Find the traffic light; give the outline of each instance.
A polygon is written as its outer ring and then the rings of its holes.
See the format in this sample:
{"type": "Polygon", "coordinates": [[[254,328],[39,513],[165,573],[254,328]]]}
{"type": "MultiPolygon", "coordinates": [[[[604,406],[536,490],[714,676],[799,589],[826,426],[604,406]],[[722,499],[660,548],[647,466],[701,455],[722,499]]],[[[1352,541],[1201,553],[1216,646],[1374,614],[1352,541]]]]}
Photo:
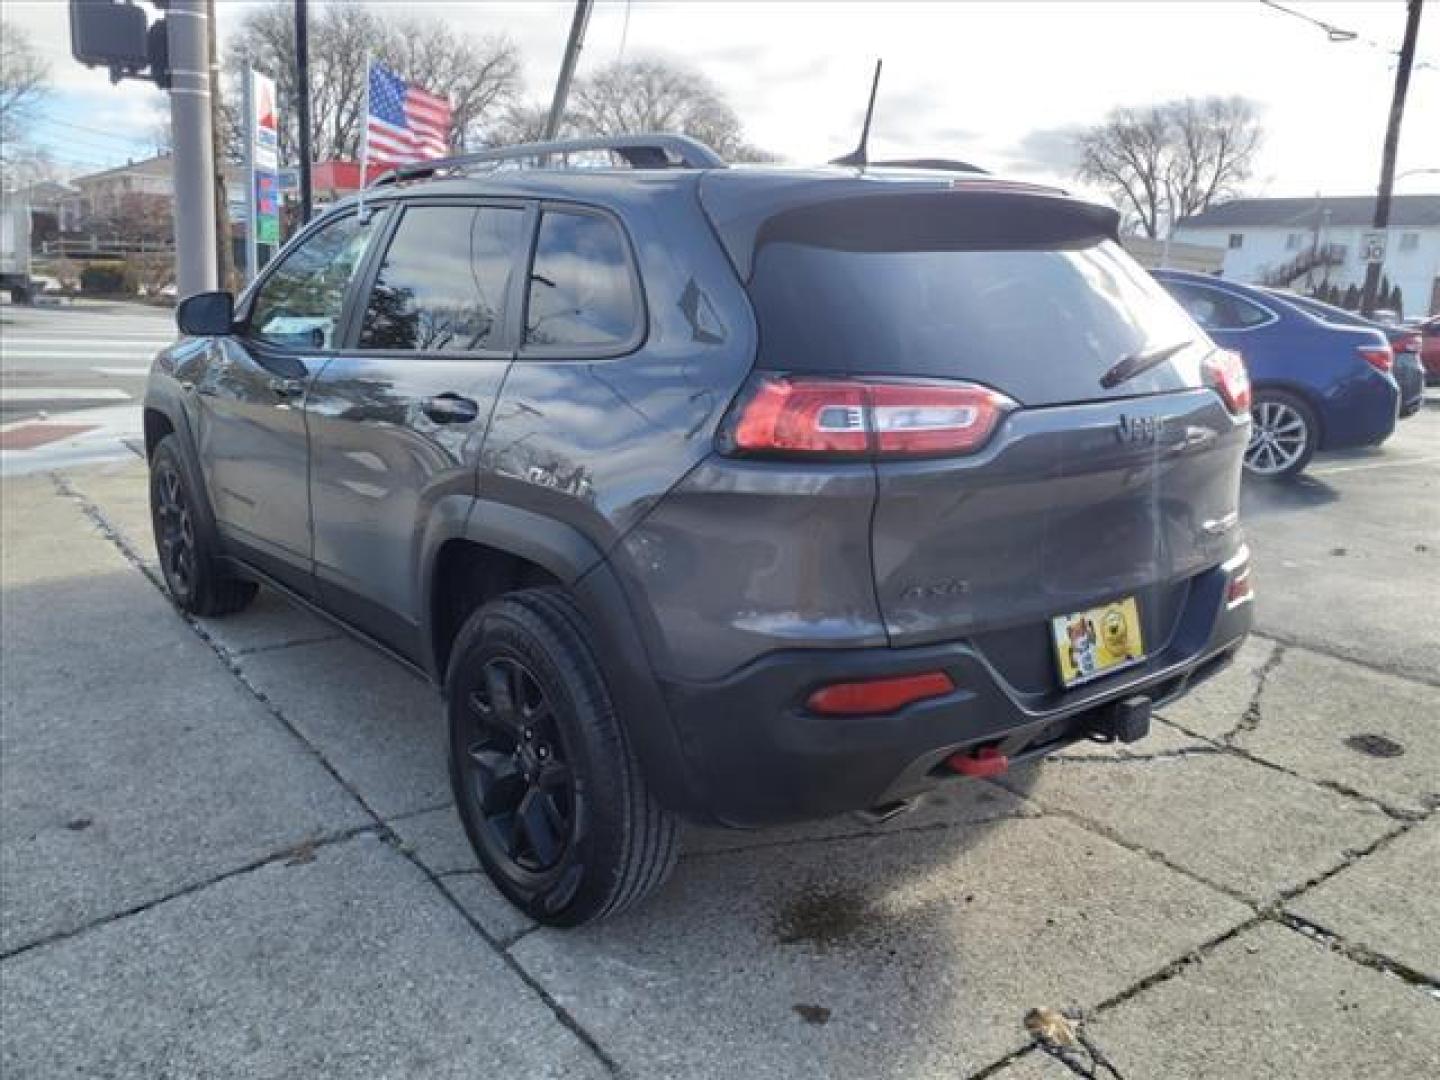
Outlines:
{"type": "Polygon", "coordinates": [[[164,18],[149,26],[145,10],[126,0],[70,0],[70,23],[72,54],[76,60],[89,67],[108,67],[113,83],[125,78],[147,78],[163,88],[170,85],[166,24],[164,18]]]}

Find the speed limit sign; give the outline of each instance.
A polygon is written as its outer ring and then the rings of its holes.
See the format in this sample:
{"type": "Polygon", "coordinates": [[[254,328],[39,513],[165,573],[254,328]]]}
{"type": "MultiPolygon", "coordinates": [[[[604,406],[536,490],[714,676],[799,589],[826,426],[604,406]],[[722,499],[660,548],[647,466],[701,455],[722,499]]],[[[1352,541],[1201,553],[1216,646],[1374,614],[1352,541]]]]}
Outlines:
{"type": "Polygon", "coordinates": [[[1362,235],[1361,249],[1364,262],[1368,264],[1373,263],[1383,263],[1385,258],[1386,244],[1386,233],[1382,231],[1367,232],[1362,235]]]}

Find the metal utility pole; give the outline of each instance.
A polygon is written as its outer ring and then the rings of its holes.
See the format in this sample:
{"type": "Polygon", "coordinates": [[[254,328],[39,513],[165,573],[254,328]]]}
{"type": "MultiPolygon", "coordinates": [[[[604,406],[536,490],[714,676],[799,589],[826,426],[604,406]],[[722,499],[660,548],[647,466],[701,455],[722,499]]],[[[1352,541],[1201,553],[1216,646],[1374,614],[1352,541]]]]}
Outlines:
{"type": "MultiPolygon", "coordinates": [[[[1382,232],[1388,228],[1400,129],[1414,56],[1422,7],[1422,0],[1408,0],[1406,29],[1399,57],[1387,131],[1382,158],[1382,167],[1372,228],[1382,232]]],[[[1376,294],[1382,273],[1382,261],[1374,261],[1367,265],[1361,304],[1362,313],[1369,318],[1376,308],[1376,294]]]]}
{"type": "Polygon", "coordinates": [[[308,57],[308,21],[307,0],[295,0],[296,83],[298,132],[300,223],[302,227],[309,222],[312,212],[311,162],[311,120],[308,57]]]}
{"type": "Polygon", "coordinates": [[[565,108],[592,6],[592,0],[577,0],[575,12],[550,111],[545,128],[544,141],[550,141],[556,138],[565,108]]]}
{"type": "Polygon", "coordinates": [[[234,254],[230,236],[230,220],[224,167],[223,126],[220,112],[222,88],[219,56],[216,38],[215,0],[206,0],[209,71],[210,108],[212,131],[212,157],[214,164],[214,183],[217,281],[220,289],[230,289],[234,271],[234,254]]]}
{"type": "Polygon", "coordinates": [[[213,180],[215,166],[211,114],[208,22],[206,0],[170,0],[166,18],[169,65],[172,82],[170,89],[176,236],[177,291],[180,298],[217,288],[215,237],[216,222],[213,180]]]}

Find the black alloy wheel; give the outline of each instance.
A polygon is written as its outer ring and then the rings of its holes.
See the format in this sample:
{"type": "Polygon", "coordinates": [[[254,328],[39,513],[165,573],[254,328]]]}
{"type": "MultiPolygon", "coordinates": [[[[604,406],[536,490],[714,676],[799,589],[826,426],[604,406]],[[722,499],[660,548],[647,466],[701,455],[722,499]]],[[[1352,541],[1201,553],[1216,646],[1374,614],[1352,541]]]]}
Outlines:
{"type": "Polygon", "coordinates": [[[445,686],[451,780],[458,814],[481,865],[505,897],[538,922],[571,928],[623,911],[657,888],[672,869],[679,846],[675,819],[654,798],[611,697],[593,647],[589,623],[562,588],[535,587],[504,594],[477,608],[462,626],[449,656],[445,686]]]}
{"type": "Polygon", "coordinates": [[[161,567],[167,583],[177,602],[185,606],[195,594],[196,549],[194,520],[185,488],[177,466],[173,461],[163,460],[156,464],[154,483],[154,527],[161,567]]]}
{"type": "Polygon", "coordinates": [[[552,707],[536,676],[519,659],[499,655],[485,662],[464,704],[471,725],[463,738],[466,756],[462,763],[481,825],[480,838],[490,856],[520,880],[554,870],[565,855],[574,835],[576,803],[574,781],[552,707]]]}
{"type": "Polygon", "coordinates": [[[197,497],[195,474],[187,465],[174,433],[160,440],[150,455],[150,499],[152,526],[161,570],[172,599],[183,611],[200,616],[222,616],[243,610],[258,592],[255,582],[238,577],[217,554],[222,546],[197,497]]]}

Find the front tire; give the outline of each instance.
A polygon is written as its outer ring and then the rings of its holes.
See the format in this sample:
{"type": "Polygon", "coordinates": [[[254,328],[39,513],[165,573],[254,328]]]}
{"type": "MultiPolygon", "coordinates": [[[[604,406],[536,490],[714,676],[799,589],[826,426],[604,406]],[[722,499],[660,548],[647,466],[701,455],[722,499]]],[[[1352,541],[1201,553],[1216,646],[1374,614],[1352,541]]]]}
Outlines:
{"type": "Polygon", "coordinates": [[[229,575],[218,557],[218,540],[199,513],[198,489],[184,460],[175,434],[162,438],[150,457],[150,500],[153,531],[161,569],[170,595],[181,609],[196,616],[221,616],[245,609],[257,593],[257,584],[229,575]]]}
{"type": "Polygon", "coordinates": [[[471,616],[457,636],[446,681],[451,781],[459,815],[476,854],[495,885],[513,904],[541,923],[569,928],[618,913],[650,893],[667,878],[677,856],[676,822],[651,796],[587,640],[589,630],[581,613],[561,590],[546,588],[515,592],[484,605],[471,616]]]}
{"type": "Polygon", "coordinates": [[[1312,408],[1298,396],[1282,390],[1263,389],[1256,392],[1251,408],[1252,430],[1243,461],[1246,474],[1265,480],[1289,480],[1298,475],[1309,463],[1317,447],[1320,433],[1318,420],[1312,408]]]}

